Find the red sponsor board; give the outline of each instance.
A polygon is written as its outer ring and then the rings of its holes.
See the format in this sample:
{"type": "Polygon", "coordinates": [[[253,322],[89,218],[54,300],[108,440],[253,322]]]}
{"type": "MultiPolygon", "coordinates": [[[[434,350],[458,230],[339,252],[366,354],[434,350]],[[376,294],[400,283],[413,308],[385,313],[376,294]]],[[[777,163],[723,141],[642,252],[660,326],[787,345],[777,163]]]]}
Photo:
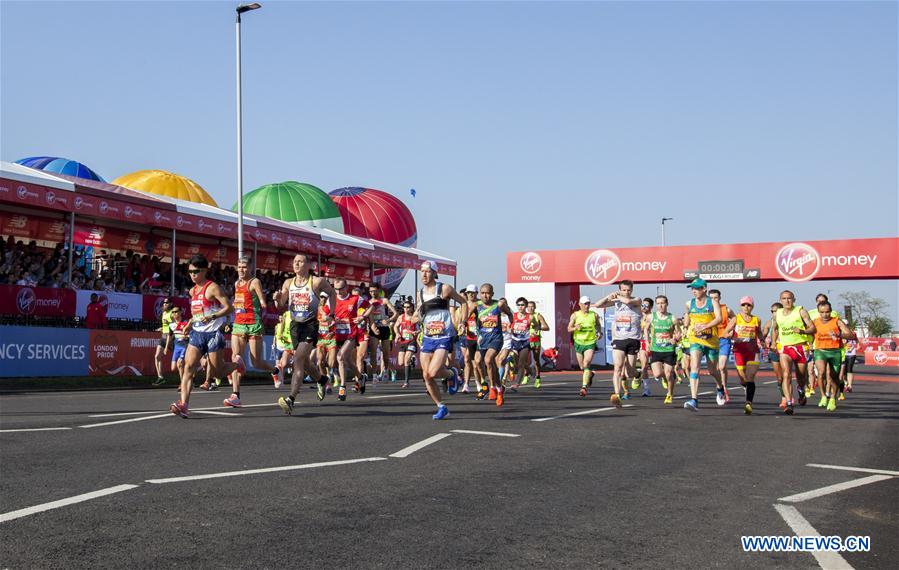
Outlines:
{"type": "Polygon", "coordinates": [[[864,360],[865,365],[889,367],[899,367],[899,352],[895,351],[869,351],[864,353],[865,361],[864,360]]]}
{"type": "Polygon", "coordinates": [[[626,278],[641,283],[682,282],[698,274],[712,281],[758,280],[803,282],[813,279],[882,279],[899,277],[899,238],[882,238],[797,242],[778,242],[747,244],[716,244],[688,246],[568,250],[544,250],[507,253],[507,281],[515,283],[526,282],[546,282],[609,285],[626,278]]]}
{"type": "Polygon", "coordinates": [[[12,285],[0,285],[0,314],[6,315],[27,316],[69,317],[75,316],[76,302],[76,294],[73,290],[38,287],[31,287],[12,285]]]}
{"type": "MultiPolygon", "coordinates": [[[[89,374],[93,376],[155,375],[155,350],[160,337],[159,333],[127,331],[90,330],[88,353],[89,359],[89,374]]],[[[164,364],[168,373],[168,363],[164,364]]]]}
{"type": "MultiPolygon", "coordinates": [[[[162,302],[167,296],[144,295],[142,301],[142,319],[148,321],[160,321],[162,312],[162,302]]],[[[176,297],[172,299],[174,306],[181,307],[185,315],[189,315],[189,299],[185,298],[176,297]]]]}
{"type": "Polygon", "coordinates": [[[21,205],[67,211],[71,209],[75,194],[71,191],[7,179],[3,179],[0,183],[0,200],[21,205]]]}
{"type": "Polygon", "coordinates": [[[0,235],[11,235],[19,238],[41,240],[51,242],[62,242],[67,241],[67,235],[68,223],[64,220],[42,217],[29,214],[19,214],[0,212],[0,235]]]}

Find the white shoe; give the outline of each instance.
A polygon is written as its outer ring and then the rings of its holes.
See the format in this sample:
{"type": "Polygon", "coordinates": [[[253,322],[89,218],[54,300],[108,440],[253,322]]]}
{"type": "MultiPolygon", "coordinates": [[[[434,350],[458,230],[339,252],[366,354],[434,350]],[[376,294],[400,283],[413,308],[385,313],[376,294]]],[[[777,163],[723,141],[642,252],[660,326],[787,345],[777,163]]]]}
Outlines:
{"type": "Polygon", "coordinates": [[[718,391],[716,397],[716,402],[718,406],[724,406],[726,402],[725,396],[723,392],[722,391],[718,391]]]}

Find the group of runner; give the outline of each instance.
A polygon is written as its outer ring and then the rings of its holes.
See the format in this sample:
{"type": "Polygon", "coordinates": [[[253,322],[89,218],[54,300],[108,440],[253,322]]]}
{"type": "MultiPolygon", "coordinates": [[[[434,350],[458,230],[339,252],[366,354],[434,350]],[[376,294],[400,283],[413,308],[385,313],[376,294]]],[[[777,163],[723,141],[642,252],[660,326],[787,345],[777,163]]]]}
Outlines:
{"type": "MultiPolygon", "coordinates": [[[[284,380],[284,371],[291,369],[289,393],[277,400],[285,414],[292,414],[305,378],[313,379],[319,401],[336,388],[339,401],[346,401],[348,381],[362,394],[370,377],[366,360],[379,370],[374,379],[391,379],[389,355],[394,341],[406,388],[418,353],[424,384],[437,409],[433,419],[444,419],[449,413],[442,395],[469,392],[473,380],[477,397],[504,406],[507,384],[514,390],[533,381],[536,389],[541,388],[540,366],[541,334],[550,328],[533,301],[517,298],[514,311],[505,298],[495,299],[492,284],[469,285],[460,292],[438,280],[438,264],[428,261],[421,264],[421,284],[414,303],[405,300],[400,313],[384,297],[377,283],[369,288],[367,297],[340,277],[331,282],[312,273],[308,257],[298,253],[293,260],[294,276],[286,280],[268,304],[258,280],[250,277],[247,259],[240,260],[233,304],[207,276],[208,262],[202,255],[190,259],[191,318],[185,321],[174,307],[167,322],[176,344],[172,362],[181,376],[180,399],[169,406],[173,413],[187,418],[194,375],[202,364],[206,366],[208,387],[210,378],[229,378],[232,392],[223,404],[240,408],[240,382],[247,369],[242,356],[248,346],[252,366],[270,373],[277,388],[284,380]],[[264,360],[262,315],[265,310],[283,311],[275,331],[276,362],[272,365],[264,360]],[[230,313],[234,314],[231,362],[224,362],[224,326],[230,313]],[[460,367],[455,367],[458,342],[460,367]]],[[[718,406],[729,402],[727,363],[733,353],[738,375],[746,393],[744,412],[751,415],[760,354],[767,353],[780,382],[783,412],[790,414],[818,389],[822,395],[818,405],[832,411],[851,385],[854,347],[843,342],[857,339],[821,294],[811,312],[796,304],[793,292],[784,291],[766,323],[753,313],[754,300],[743,296],[738,314],[722,303],[720,291],[708,289],[705,281],[697,278],[688,285],[693,294],[682,319],[669,312],[668,299],[662,294],[653,299],[635,297],[632,281],[621,281],[616,291],[595,302],[583,296],[568,323],[578,364],[583,373],[579,397],[587,397],[594,375],[591,364],[603,325],[593,307],[613,311],[611,329],[613,364],[611,403],[620,407],[631,391],[643,386],[643,396],[651,396],[650,376],[666,389],[665,404],[673,403],[675,384],[689,377],[690,397],[683,406],[695,412],[699,407],[699,375],[703,359],[716,385],[718,406]],[[799,390],[794,399],[793,377],[799,390]],[[843,366],[849,377],[843,382],[843,366]]]]}
{"type": "Polygon", "coordinates": [[[833,309],[826,295],[820,294],[815,298],[816,307],[810,311],[796,304],[794,293],[786,289],[770,309],[771,316],[764,322],[754,314],[755,302],[751,296],[741,297],[739,313],[722,303],[720,291],[709,288],[705,280],[698,278],[688,284],[694,298],[686,303],[683,318],[670,313],[666,295],[642,299],[633,295],[633,283],[627,279],[618,283],[618,290],[593,303],[586,296],[579,299],[579,309],[572,314],[568,328],[583,376],[580,396],[586,398],[593,374],[589,367],[602,330],[599,315],[590,308],[602,308],[612,311],[613,392],[609,400],[617,407],[630,397],[627,379],[633,391],[643,385],[643,396],[651,396],[649,374],[666,390],[665,405],[674,402],[674,386],[686,375],[689,379],[690,396],[683,407],[694,412],[699,408],[699,380],[702,360],[716,385],[716,403],[722,407],[730,401],[728,386],[728,362],[732,354],[740,383],[745,389],[744,413],[751,414],[761,354],[771,362],[781,391],[781,409],[791,416],[797,404],[802,406],[817,392],[821,394],[818,406],[833,412],[846,391],[851,392],[857,341],[856,335],[833,309]],[[643,366],[637,373],[637,363],[643,366]]]}

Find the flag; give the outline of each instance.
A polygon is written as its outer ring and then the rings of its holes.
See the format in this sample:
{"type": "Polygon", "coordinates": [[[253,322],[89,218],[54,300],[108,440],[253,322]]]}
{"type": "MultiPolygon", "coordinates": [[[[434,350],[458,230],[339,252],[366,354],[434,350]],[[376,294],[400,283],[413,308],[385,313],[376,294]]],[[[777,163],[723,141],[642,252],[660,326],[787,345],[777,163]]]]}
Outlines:
{"type": "Polygon", "coordinates": [[[410,194],[414,199],[416,195],[416,190],[413,188],[409,190],[410,194]]]}

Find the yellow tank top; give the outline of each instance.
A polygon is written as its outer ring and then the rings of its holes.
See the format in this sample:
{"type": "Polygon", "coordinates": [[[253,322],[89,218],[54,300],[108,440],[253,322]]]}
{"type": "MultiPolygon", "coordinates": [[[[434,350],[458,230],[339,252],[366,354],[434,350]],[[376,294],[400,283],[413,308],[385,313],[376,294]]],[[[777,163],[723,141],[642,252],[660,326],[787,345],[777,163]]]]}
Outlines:
{"type": "Polygon", "coordinates": [[[719,348],[719,340],[716,327],[708,329],[697,335],[695,329],[695,325],[710,323],[715,317],[713,303],[711,298],[707,298],[704,307],[697,307],[695,299],[691,299],[689,313],[689,337],[690,343],[715,349],[719,348]]]}
{"type": "Polygon", "coordinates": [[[575,314],[575,323],[576,329],[573,334],[574,342],[581,345],[595,344],[597,339],[596,322],[596,313],[589,311],[586,313],[579,311],[575,314]]]}

